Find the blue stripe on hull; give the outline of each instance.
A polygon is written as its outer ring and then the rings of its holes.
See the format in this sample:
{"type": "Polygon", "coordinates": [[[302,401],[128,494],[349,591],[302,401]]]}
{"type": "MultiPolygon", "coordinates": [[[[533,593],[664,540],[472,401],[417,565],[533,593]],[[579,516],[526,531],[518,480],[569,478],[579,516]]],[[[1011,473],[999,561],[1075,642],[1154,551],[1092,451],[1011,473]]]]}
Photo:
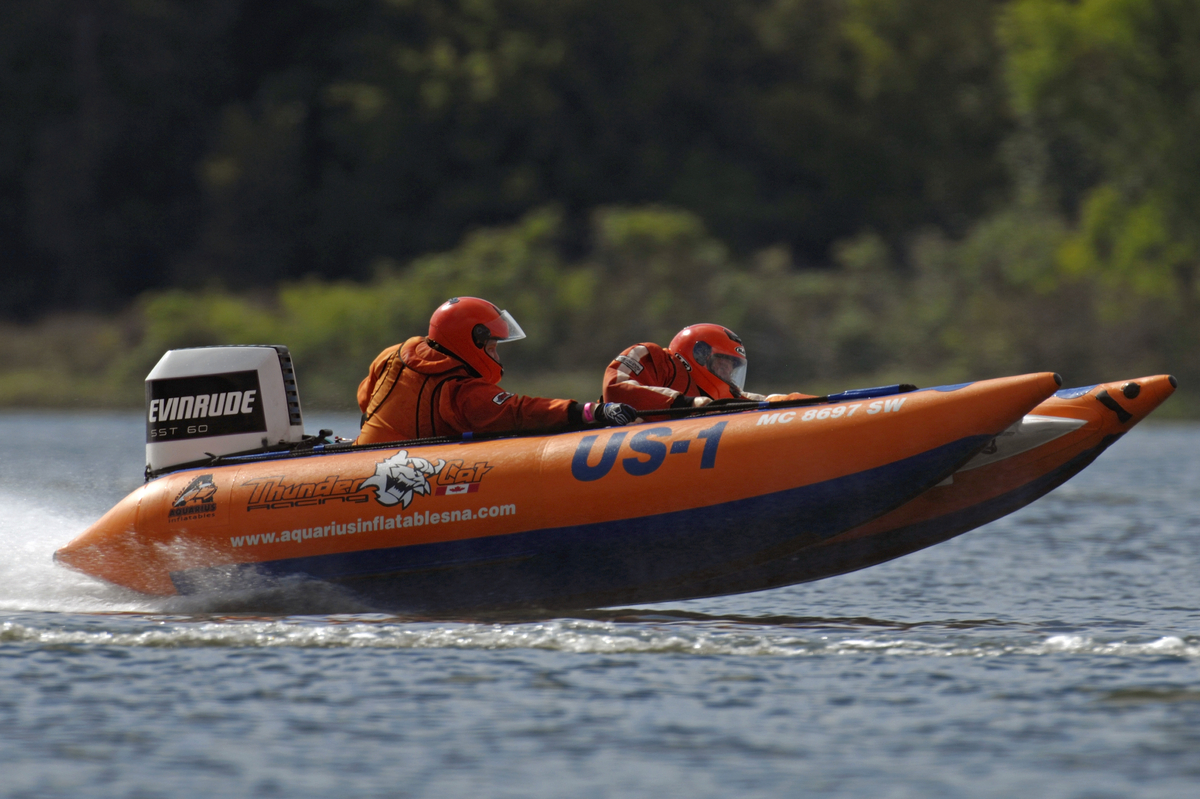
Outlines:
{"type": "Polygon", "coordinates": [[[869,471],[796,489],[715,506],[620,521],[542,530],[458,541],[388,548],[172,573],[173,581],[181,594],[226,590],[262,576],[300,575],[342,585],[380,609],[428,613],[545,608],[578,608],[685,598],[693,586],[718,579],[721,574],[780,559],[796,549],[814,545],[893,509],[946,476],[989,441],[991,436],[975,436],[869,471]]]}
{"type": "Polygon", "coordinates": [[[1099,445],[1078,455],[1058,468],[1015,490],[970,507],[919,523],[841,542],[835,541],[812,546],[770,563],[687,586],[686,591],[692,597],[713,596],[767,589],[817,580],[866,568],[933,546],[998,519],[1028,505],[1064,483],[1089,465],[1121,436],[1113,435],[1105,438],[1099,445]]]}

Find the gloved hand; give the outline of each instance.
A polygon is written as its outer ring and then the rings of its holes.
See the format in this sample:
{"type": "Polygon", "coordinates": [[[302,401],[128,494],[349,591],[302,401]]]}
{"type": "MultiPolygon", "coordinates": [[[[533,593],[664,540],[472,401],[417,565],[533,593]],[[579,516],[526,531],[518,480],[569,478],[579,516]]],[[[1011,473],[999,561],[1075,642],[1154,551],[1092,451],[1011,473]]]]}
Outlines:
{"type": "Polygon", "coordinates": [[[713,401],[710,397],[696,397],[692,399],[692,407],[702,407],[709,404],[713,401]]]}
{"type": "Polygon", "coordinates": [[[739,399],[750,401],[756,401],[761,402],[770,399],[766,396],[751,392],[742,392],[739,399]]]}
{"type": "Polygon", "coordinates": [[[612,425],[616,426],[630,424],[638,419],[637,410],[628,404],[614,402],[598,403],[589,402],[584,405],[583,412],[583,418],[586,423],[600,425],[612,425]]]}

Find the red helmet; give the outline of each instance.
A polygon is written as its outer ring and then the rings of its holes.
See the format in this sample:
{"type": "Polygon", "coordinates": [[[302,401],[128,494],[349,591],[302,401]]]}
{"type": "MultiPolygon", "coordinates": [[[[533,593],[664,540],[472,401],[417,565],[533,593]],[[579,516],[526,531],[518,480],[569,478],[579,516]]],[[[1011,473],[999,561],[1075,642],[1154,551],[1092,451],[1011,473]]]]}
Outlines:
{"type": "Polygon", "coordinates": [[[682,357],[691,369],[692,380],[713,399],[726,399],[741,396],[745,379],[747,363],[746,352],[740,338],[732,331],[720,325],[712,324],[698,324],[684,328],[672,339],[668,349],[682,357]]]}
{"type": "Polygon", "coordinates": [[[430,321],[428,338],[471,367],[488,382],[499,383],[503,370],[493,347],[489,347],[489,342],[501,343],[525,338],[525,334],[510,314],[485,300],[469,297],[448,299],[433,314],[430,321]]]}

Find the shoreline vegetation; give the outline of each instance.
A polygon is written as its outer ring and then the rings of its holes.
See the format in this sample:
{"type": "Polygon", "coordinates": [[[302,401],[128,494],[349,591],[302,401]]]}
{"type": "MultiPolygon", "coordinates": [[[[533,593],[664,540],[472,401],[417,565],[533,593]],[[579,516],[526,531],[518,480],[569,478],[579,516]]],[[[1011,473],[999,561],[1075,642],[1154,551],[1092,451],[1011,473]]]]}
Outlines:
{"type": "Polygon", "coordinates": [[[1160,415],[1200,418],[1200,45],[1200,4],[1192,0],[616,0],[527,0],[250,3],[239,0],[16,3],[1,28],[0,205],[0,407],[140,408],[145,375],[167,348],[230,343],[282,343],[293,352],[305,408],[354,411],[355,388],[379,350],[425,330],[432,310],[450,295],[484,296],[511,310],[530,337],[503,349],[509,391],[595,399],[608,360],[636,341],[666,342],[687,323],[720,322],[740,333],[750,353],[748,389],[817,392],[898,381],[932,385],[1044,370],[1059,371],[1068,387],[1170,372],[1181,387],[1160,415]]]}
{"type": "Polygon", "coordinates": [[[272,289],[232,294],[219,285],[149,292],[111,315],[57,314],[27,325],[0,324],[0,408],[131,409],[143,406],[145,376],[167,349],[218,344],[286,344],[293,354],[305,410],[354,412],[356,386],[380,349],[425,331],[429,315],[442,300],[459,294],[487,297],[514,313],[529,337],[502,349],[508,391],[595,399],[606,363],[628,345],[644,340],[665,344],[684,325],[710,320],[741,334],[750,354],[749,390],[822,392],[901,381],[926,386],[1036,371],[1058,371],[1068,387],[1159,373],[1176,374],[1181,389],[1157,417],[1200,419],[1200,370],[1193,344],[1200,336],[1193,292],[1164,275],[1156,279],[1072,268],[1081,237],[1052,211],[1038,208],[1009,210],[981,221],[958,241],[932,230],[914,236],[899,254],[869,233],[835,245],[832,265],[801,269],[782,245],[738,257],[691,212],[666,206],[606,207],[592,213],[586,251],[564,246],[564,217],[554,206],[533,211],[511,225],[476,230],[451,250],[401,264],[380,258],[367,282],[309,279],[279,283],[272,289]]]}

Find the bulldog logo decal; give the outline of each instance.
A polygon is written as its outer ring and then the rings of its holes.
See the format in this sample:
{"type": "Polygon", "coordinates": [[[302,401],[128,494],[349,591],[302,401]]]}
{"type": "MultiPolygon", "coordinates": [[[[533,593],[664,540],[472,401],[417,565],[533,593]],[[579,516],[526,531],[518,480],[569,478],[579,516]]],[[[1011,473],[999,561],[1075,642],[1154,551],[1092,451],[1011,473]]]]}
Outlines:
{"type": "Polygon", "coordinates": [[[378,502],[388,507],[399,503],[402,508],[407,508],[416,494],[428,495],[433,493],[428,479],[438,474],[445,465],[445,461],[440,459],[433,463],[423,458],[416,457],[410,458],[406,450],[401,450],[393,456],[377,464],[375,475],[362,482],[362,488],[373,488],[376,492],[378,502]]]}

